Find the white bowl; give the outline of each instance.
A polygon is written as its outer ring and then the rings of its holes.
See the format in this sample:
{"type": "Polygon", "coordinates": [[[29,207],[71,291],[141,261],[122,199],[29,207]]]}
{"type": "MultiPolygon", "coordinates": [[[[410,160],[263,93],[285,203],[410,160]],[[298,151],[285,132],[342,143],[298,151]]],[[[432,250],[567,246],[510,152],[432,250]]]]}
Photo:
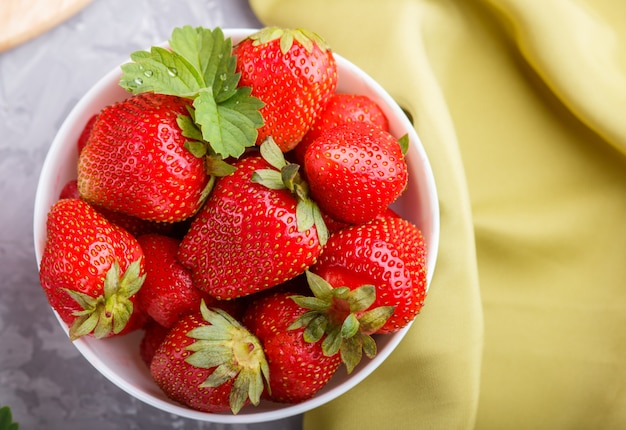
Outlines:
{"type": "MultiPolygon", "coordinates": [[[[139,356],[139,343],[143,332],[136,332],[125,336],[100,340],[87,337],[74,341],[74,345],[87,360],[103,375],[127,393],[161,410],[184,417],[203,421],[225,423],[247,423],[272,421],[303,413],[330,401],[352,388],[375,370],[391,353],[409,330],[410,326],[394,334],[377,337],[378,353],[374,359],[364,359],[350,376],[341,368],[325,388],[310,400],[294,405],[273,403],[262,399],[260,406],[245,406],[238,415],[199,412],[170,400],[153,381],[146,366],[139,356]]],[[[394,210],[417,225],[422,231],[428,247],[427,268],[427,280],[430,285],[438,252],[439,232],[439,212],[437,191],[428,158],[418,136],[405,114],[385,90],[369,76],[357,67],[339,55],[335,54],[338,70],[338,91],[342,92],[368,95],[379,104],[389,119],[391,133],[397,137],[409,133],[411,144],[406,157],[409,170],[409,182],[407,190],[394,205],[394,210]]],[[[50,148],[42,168],[37,190],[34,211],[34,242],[37,261],[40,262],[46,240],[46,220],[49,209],[54,204],[66,182],[76,178],[77,150],[76,143],[84,125],[92,115],[98,112],[104,107],[129,96],[118,84],[122,70],[117,67],[106,75],[82,97],[63,123],[50,148]]],[[[232,38],[234,44],[255,30],[251,29],[224,29],[225,36],[232,38]]],[[[66,324],[56,315],[61,326],[67,332],[66,324]]]]}

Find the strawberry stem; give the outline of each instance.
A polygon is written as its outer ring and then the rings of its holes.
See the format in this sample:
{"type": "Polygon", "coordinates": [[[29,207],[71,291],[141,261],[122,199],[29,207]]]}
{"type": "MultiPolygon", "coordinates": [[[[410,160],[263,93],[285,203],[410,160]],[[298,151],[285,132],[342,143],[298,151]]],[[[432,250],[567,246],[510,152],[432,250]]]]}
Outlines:
{"type": "Polygon", "coordinates": [[[261,156],[275,169],[261,169],[254,172],[252,176],[252,181],[260,184],[270,189],[288,189],[297,200],[296,211],[296,218],[298,231],[303,232],[315,226],[320,244],[325,245],[328,239],[329,235],[328,229],[324,221],[318,205],[310,198],[308,185],[299,172],[300,165],[286,161],[284,154],[272,138],[268,137],[260,146],[260,150],[261,156]]]}

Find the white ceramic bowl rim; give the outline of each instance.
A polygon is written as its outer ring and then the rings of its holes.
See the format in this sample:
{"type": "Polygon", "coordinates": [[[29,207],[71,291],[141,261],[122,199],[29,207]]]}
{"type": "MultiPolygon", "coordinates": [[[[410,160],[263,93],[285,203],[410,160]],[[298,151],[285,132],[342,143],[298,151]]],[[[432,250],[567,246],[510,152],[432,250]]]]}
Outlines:
{"type": "MultiPolygon", "coordinates": [[[[326,403],[351,389],[374,371],[391,353],[409,330],[410,325],[396,334],[379,337],[379,352],[373,360],[364,359],[347,380],[342,367],[333,379],[344,378],[343,382],[333,385],[333,381],[313,398],[301,403],[292,405],[274,403],[263,400],[259,406],[246,406],[238,415],[210,413],[195,411],[168,399],[151,380],[148,370],[139,357],[138,348],[141,333],[133,333],[123,337],[101,340],[82,338],[74,342],[75,347],[104,376],[127,393],[152,406],[183,417],[203,421],[232,424],[272,421],[303,413],[326,403]],[[129,356],[110,354],[118,348],[136,348],[129,356]]],[[[433,175],[427,155],[413,127],[402,110],[385,90],[368,75],[340,55],[334,53],[339,69],[339,91],[356,93],[366,91],[375,95],[374,99],[382,106],[390,120],[391,132],[397,136],[408,132],[411,143],[407,157],[410,179],[409,187],[419,187],[418,201],[400,202],[397,209],[400,214],[414,214],[417,205],[419,215],[418,219],[412,219],[423,231],[428,248],[427,269],[427,281],[430,286],[438,253],[439,239],[439,210],[437,193],[433,175]],[[347,71],[350,75],[350,80],[345,77],[347,71]]],[[[92,115],[108,104],[128,96],[117,84],[121,75],[121,68],[117,67],[99,80],[79,101],[65,120],[51,145],[42,169],[36,194],[34,214],[34,234],[36,258],[39,265],[45,243],[46,233],[45,222],[48,210],[56,200],[63,185],[70,179],[75,178],[76,146],[67,142],[75,142],[82,127],[92,115]]],[[[235,43],[257,29],[224,29],[224,33],[235,43]]],[[[60,324],[67,333],[67,327],[55,312],[60,324]]]]}

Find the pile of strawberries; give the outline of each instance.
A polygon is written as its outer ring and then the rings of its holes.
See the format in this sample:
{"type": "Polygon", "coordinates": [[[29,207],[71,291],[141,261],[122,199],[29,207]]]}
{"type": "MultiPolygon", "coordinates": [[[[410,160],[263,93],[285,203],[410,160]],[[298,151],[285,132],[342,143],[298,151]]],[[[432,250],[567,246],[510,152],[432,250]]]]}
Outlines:
{"type": "Polygon", "coordinates": [[[413,320],[423,305],[426,283],[426,245],[418,228],[388,208],[407,187],[406,138],[389,134],[388,121],[380,107],[365,95],[337,93],[337,70],[333,54],[320,37],[308,31],[267,27],[235,44],[219,30],[187,27],[175,29],[167,47],[132,53],[130,63],[123,65],[120,84],[131,93],[128,99],[106,107],[90,119],[78,142],[78,179],[67,184],[47,217],[47,241],[40,266],[40,281],[52,307],[68,325],[71,340],[84,336],[107,338],[140,329],[146,331],[139,350],[155,381],[169,397],[199,411],[238,413],[245,404],[258,404],[261,398],[293,404],[314,396],[343,364],[350,373],[365,355],[371,358],[376,354],[375,334],[395,333],[413,320]]]}

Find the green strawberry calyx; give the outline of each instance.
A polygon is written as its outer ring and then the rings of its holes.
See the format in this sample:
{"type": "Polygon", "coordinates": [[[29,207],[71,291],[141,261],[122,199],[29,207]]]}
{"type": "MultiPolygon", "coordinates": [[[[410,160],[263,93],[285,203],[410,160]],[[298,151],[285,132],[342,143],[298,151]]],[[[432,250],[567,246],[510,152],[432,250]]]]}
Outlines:
{"type": "Polygon", "coordinates": [[[120,265],[116,259],[107,272],[105,276],[102,294],[96,297],[69,289],[64,289],[80,306],[82,310],[74,312],[75,319],[69,329],[69,337],[73,341],[92,332],[97,339],[120,333],[125,328],[133,313],[134,306],[130,298],[136,294],[142,286],[145,279],[145,274],[141,274],[141,257],[130,264],[124,273],[120,275],[120,265]]]}
{"type": "MultiPolygon", "coordinates": [[[[207,156],[223,160],[230,157],[239,158],[247,147],[254,146],[258,134],[257,129],[264,125],[260,110],[265,104],[251,94],[251,87],[239,86],[240,73],[236,73],[236,58],[232,52],[232,40],[225,37],[220,27],[212,30],[200,27],[185,26],[173,29],[168,48],[153,45],[149,51],[137,51],[130,54],[131,62],[121,65],[122,75],[119,85],[132,93],[152,92],[186,98],[193,101],[188,115],[178,116],[178,123],[185,137],[190,139],[186,147],[196,156],[207,156]]],[[[208,170],[209,175],[221,176],[217,172],[208,170]]],[[[214,159],[209,166],[216,164],[214,159]]]]}
{"type": "Polygon", "coordinates": [[[371,308],[376,298],[376,288],[372,285],[365,285],[351,290],[347,287],[333,287],[322,277],[312,272],[307,270],[306,277],[313,296],[294,295],[290,298],[300,306],[308,310],[292,323],[287,329],[292,330],[305,327],[303,335],[306,342],[313,343],[320,341],[326,335],[322,342],[322,351],[327,357],[340,353],[348,373],[351,373],[361,360],[363,353],[369,358],[373,358],[377,352],[376,342],[371,335],[381,328],[394,312],[394,306],[382,306],[371,308]]]}
{"type": "Polygon", "coordinates": [[[226,312],[218,308],[209,309],[203,299],[200,308],[203,319],[209,324],[194,328],[186,334],[196,341],[185,348],[193,353],[185,359],[190,364],[198,368],[215,369],[199,387],[217,387],[228,381],[233,380],[233,384],[229,398],[230,407],[233,413],[237,414],[246,403],[247,399],[255,406],[259,404],[261,395],[265,386],[269,391],[269,367],[260,341],[235,319],[226,312]]]}
{"type": "Polygon", "coordinates": [[[316,44],[320,50],[324,52],[330,49],[325,40],[320,36],[314,32],[301,28],[294,29],[282,28],[274,26],[268,26],[247,37],[252,41],[253,46],[263,45],[278,40],[281,52],[285,54],[290,50],[295,40],[310,53],[316,44]]]}
{"type": "Polygon", "coordinates": [[[296,218],[298,231],[303,232],[315,226],[320,244],[325,245],[328,239],[329,235],[328,229],[323,219],[320,209],[316,202],[309,197],[309,188],[307,183],[303,179],[299,172],[300,166],[295,163],[291,163],[286,160],[283,153],[280,148],[270,136],[260,146],[260,151],[261,155],[274,169],[261,169],[254,172],[252,176],[252,181],[265,186],[270,189],[287,189],[295,196],[297,201],[296,210],[296,218]]]}
{"type": "Polygon", "coordinates": [[[405,134],[398,139],[398,142],[400,146],[401,152],[405,157],[407,153],[409,148],[410,142],[408,135],[409,134],[405,134]]]}

